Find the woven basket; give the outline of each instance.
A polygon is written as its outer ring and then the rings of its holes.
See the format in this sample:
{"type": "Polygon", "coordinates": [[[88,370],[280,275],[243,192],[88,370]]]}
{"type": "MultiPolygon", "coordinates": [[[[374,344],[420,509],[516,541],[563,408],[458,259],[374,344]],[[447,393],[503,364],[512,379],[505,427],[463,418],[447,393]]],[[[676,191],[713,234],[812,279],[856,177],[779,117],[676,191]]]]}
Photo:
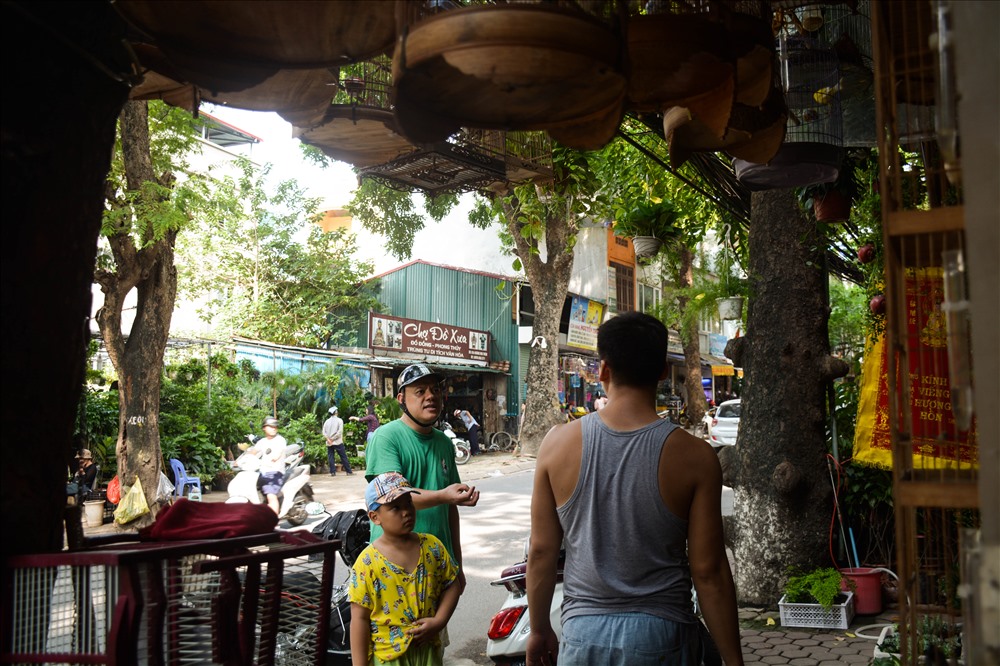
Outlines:
{"type": "Polygon", "coordinates": [[[836,629],[847,629],[855,616],[854,592],[846,592],[847,598],[842,604],[834,604],[829,608],[825,608],[819,603],[786,603],[783,595],[779,602],[780,620],[782,626],[793,627],[825,628],[836,629]]]}

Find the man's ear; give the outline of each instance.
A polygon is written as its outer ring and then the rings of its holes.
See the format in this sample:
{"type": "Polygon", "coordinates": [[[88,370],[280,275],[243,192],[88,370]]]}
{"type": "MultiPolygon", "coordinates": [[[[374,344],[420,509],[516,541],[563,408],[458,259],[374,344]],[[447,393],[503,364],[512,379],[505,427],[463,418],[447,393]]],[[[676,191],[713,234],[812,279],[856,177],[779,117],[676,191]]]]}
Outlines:
{"type": "Polygon", "coordinates": [[[659,377],[659,381],[663,381],[663,380],[667,379],[670,373],[670,364],[666,363],[659,377]]]}
{"type": "Polygon", "coordinates": [[[609,380],[611,375],[610,368],[605,361],[601,360],[599,364],[598,378],[601,383],[606,385],[609,380]]]}

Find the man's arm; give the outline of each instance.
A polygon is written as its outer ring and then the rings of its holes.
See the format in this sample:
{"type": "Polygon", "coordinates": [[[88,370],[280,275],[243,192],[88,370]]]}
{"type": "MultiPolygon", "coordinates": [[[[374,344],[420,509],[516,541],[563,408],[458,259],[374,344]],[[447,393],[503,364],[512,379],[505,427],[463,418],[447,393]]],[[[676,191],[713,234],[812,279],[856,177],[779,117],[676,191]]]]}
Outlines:
{"type": "Polygon", "coordinates": [[[739,666],[743,664],[738,619],[736,593],[729,562],[725,550],[721,511],[722,474],[717,456],[707,444],[701,442],[692,449],[687,467],[689,477],[695,480],[689,515],[688,551],[693,583],[697,591],[699,604],[707,626],[727,666],[739,666]]]}
{"type": "Polygon", "coordinates": [[[558,641],[550,622],[550,609],[556,581],[558,557],[562,541],[563,534],[556,510],[556,503],[549,474],[550,461],[554,454],[550,453],[552,430],[541,445],[537,461],[531,504],[531,523],[526,581],[531,632],[527,646],[526,660],[529,666],[554,665],[558,649],[558,641]]]}

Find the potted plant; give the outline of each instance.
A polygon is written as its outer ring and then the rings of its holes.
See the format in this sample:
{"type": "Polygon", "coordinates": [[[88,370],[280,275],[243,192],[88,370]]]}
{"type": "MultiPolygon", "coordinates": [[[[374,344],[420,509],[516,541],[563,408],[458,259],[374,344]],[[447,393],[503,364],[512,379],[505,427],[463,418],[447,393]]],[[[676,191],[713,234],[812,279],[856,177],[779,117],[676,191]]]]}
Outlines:
{"type": "MultiPolygon", "coordinates": [[[[916,647],[919,652],[917,662],[924,663],[928,654],[934,655],[935,659],[940,657],[952,664],[951,659],[957,659],[959,664],[964,663],[961,659],[962,651],[962,623],[951,624],[938,616],[922,615],[918,621],[916,647]]],[[[901,663],[901,649],[900,636],[897,624],[889,624],[882,629],[875,647],[873,655],[875,659],[897,664],[901,663]]]]}
{"type": "Polygon", "coordinates": [[[746,282],[735,273],[736,266],[731,256],[727,238],[720,251],[716,263],[719,278],[717,294],[715,299],[720,319],[725,320],[738,320],[742,318],[742,314],[746,287],[746,282]]]}
{"type": "Polygon", "coordinates": [[[676,230],[672,227],[679,214],[669,200],[662,199],[658,201],[651,200],[640,203],[614,225],[615,235],[632,239],[636,255],[640,258],[654,256],[659,250],[665,240],[676,236],[676,230]]]}
{"type": "Polygon", "coordinates": [[[844,161],[840,168],[837,178],[832,182],[815,184],[804,187],[799,190],[799,202],[804,209],[812,211],[817,221],[824,222],[842,222],[849,219],[852,205],[859,195],[860,189],[854,160],[848,157],[844,161]]]}
{"type": "Polygon", "coordinates": [[[779,602],[780,619],[782,626],[847,629],[855,613],[853,591],[842,592],[843,577],[840,571],[831,567],[812,569],[807,572],[791,571],[784,589],[784,593],[779,602]]]}

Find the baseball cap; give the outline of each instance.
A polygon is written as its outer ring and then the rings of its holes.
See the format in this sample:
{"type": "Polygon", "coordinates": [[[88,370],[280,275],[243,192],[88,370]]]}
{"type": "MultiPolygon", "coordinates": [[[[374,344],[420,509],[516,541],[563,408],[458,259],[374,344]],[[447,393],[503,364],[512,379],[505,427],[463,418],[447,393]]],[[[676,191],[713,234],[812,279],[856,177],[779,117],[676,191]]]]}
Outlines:
{"type": "Polygon", "coordinates": [[[387,472],[377,476],[368,484],[365,494],[365,504],[369,511],[376,511],[382,505],[390,503],[403,495],[411,493],[420,494],[399,472],[387,472]]]}
{"type": "Polygon", "coordinates": [[[338,412],[338,408],[335,406],[331,407],[330,407],[328,411],[331,414],[337,414],[338,412]]]}

